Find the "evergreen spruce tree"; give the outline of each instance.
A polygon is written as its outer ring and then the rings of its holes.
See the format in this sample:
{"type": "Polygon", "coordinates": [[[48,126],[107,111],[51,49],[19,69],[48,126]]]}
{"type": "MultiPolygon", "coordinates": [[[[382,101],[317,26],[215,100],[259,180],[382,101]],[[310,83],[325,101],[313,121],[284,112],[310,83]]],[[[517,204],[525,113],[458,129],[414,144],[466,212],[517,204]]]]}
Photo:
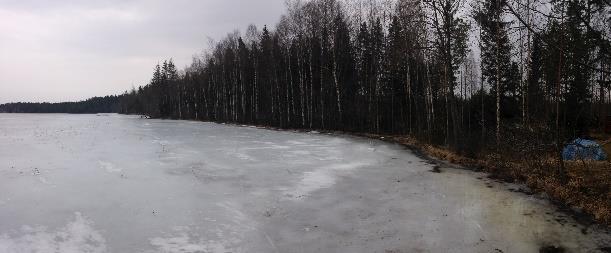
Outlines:
{"type": "Polygon", "coordinates": [[[508,27],[509,23],[504,19],[504,10],[505,0],[485,0],[481,2],[481,9],[475,12],[475,19],[481,27],[482,31],[482,48],[481,46],[482,55],[481,64],[482,74],[487,81],[491,88],[491,94],[495,97],[496,109],[496,128],[497,142],[499,141],[502,116],[502,105],[508,94],[510,87],[511,80],[509,80],[511,67],[511,51],[508,33],[508,27]]]}

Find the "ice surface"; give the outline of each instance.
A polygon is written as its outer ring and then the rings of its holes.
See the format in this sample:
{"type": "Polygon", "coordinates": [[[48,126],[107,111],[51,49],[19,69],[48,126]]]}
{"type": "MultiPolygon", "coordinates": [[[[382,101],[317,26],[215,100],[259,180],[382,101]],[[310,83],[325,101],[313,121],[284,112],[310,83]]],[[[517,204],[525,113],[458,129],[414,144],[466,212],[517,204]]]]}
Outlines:
{"type": "Polygon", "coordinates": [[[13,238],[7,234],[0,235],[0,252],[51,252],[74,253],[88,252],[93,253],[100,253],[107,252],[106,243],[104,239],[99,232],[94,230],[90,221],[83,218],[81,214],[77,212],[75,215],[75,220],[70,222],[66,226],[54,231],[49,231],[44,227],[34,227],[24,226],[13,238]]]}
{"type": "Polygon", "coordinates": [[[399,146],[367,139],[321,134],[317,132],[301,133],[187,121],[150,120],[132,116],[108,115],[36,115],[0,114],[0,252],[93,252],[443,252],[537,252],[541,246],[552,245],[561,246],[572,252],[596,251],[611,239],[603,230],[594,227],[586,228],[557,211],[546,200],[506,190],[518,186],[477,179],[483,175],[468,171],[443,168],[443,173],[430,173],[431,165],[399,146]]]}

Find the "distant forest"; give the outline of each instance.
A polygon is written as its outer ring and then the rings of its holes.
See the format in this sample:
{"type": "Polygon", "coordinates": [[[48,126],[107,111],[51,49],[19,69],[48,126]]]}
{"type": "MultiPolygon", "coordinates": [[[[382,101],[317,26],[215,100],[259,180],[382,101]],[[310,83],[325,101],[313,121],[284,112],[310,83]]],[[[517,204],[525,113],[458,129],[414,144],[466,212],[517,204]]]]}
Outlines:
{"type": "Polygon", "coordinates": [[[84,101],[76,102],[48,103],[16,103],[0,104],[0,113],[62,113],[81,114],[104,113],[118,113],[120,106],[120,96],[106,96],[104,97],[96,97],[88,99],[84,101]]]}
{"type": "MultiPolygon", "coordinates": [[[[583,1],[579,0],[424,0],[316,0],[287,2],[287,10],[275,27],[249,27],[244,34],[233,32],[193,59],[193,64],[179,71],[171,59],[155,66],[151,82],[118,96],[118,113],[143,114],[156,118],[186,119],[272,126],[280,128],[318,129],[387,134],[406,134],[428,143],[444,145],[465,153],[474,153],[481,149],[501,149],[504,143],[513,143],[505,147],[518,149],[535,139],[542,146],[560,148],[562,142],[603,128],[611,99],[611,6],[608,0],[583,1]]],[[[76,106],[69,112],[83,112],[88,106],[81,104],[38,105],[18,104],[17,110],[10,110],[11,105],[3,105],[4,111],[26,111],[27,107],[54,108],[76,106]]],[[[103,109],[117,109],[110,105],[103,109]]]]}

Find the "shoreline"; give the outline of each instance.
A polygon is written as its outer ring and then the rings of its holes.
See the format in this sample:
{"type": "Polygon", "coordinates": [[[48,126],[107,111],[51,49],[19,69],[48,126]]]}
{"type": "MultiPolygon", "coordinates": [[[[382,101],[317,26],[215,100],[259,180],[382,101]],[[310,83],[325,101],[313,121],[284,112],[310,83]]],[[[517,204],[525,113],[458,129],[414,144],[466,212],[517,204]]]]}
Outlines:
{"type": "MultiPolygon", "coordinates": [[[[602,229],[607,233],[611,233],[611,221],[598,220],[593,214],[583,210],[583,208],[574,206],[559,199],[554,198],[544,189],[539,189],[531,187],[527,182],[514,178],[509,177],[500,173],[495,173],[495,169],[490,168],[487,161],[464,157],[448,149],[430,144],[424,144],[409,136],[405,135],[393,135],[375,134],[359,132],[352,132],[336,130],[307,129],[291,128],[283,128],[260,125],[252,125],[228,122],[220,122],[184,119],[143,118],[141,119],[148,119],[186,121],[210,123],[238,127],[242,127],[262,129],[273,131],[283,131],[301,133],[306,133],[323,134],[353,138],[360,138],[385,142],[398,145],[412,152],[417,156],[429,162],[434,166],[433,173],[444,173],[438,169],[446,167],[483,173],[487,176],[484,177],[499,183],[509,183],[518,185],[523,187],[515,191],[530,196],[535,195],[539,198],[546,200],[560,212],[567,214],[571,217],[578,223],[588,228],[592,226],[596,226],[602,229]],[[445,157],[439,157],[445,155],[445,157]]],[[[584,234],[588,231],[582,231],[584,234]]]]}

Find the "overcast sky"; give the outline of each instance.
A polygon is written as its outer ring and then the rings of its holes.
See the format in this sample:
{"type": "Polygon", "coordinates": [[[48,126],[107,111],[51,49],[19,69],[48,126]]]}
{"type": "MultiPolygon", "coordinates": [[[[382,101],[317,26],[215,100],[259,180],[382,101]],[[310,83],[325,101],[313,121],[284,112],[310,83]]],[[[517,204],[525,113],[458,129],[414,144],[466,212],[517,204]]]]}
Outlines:
{"type": "Polygon", "coordinates": [[[46,101],[54,102],[79,100],[94,96],[120,93],[134,86],[146,84],[150,79],[154,65],[163,59],[172,58],[180,68],[190,63],[193,55],[199,53],[207,47],[208,38],[219,39],[237,28],[243,32],[250,23],[261,27],[265,24],[275,25],[285,10],[284,0],[0,0],[0,103],[19,101],[33,102],[46,101]]]}

